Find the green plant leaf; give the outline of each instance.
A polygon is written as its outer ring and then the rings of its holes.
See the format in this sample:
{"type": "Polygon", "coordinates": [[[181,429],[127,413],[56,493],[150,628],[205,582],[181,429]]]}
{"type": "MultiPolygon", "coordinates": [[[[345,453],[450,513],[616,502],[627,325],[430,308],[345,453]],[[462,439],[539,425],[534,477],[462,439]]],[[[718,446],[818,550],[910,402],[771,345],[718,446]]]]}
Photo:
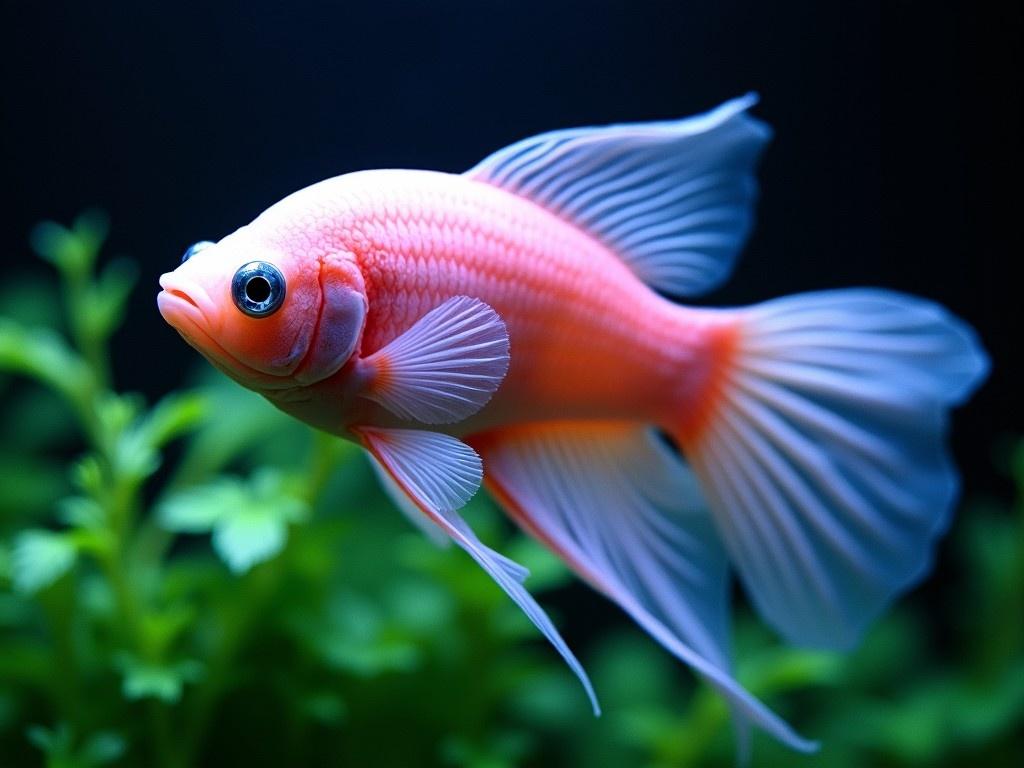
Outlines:
{"type": "Polygon", "coordinates": [[[45,221],[37,225],[30,234],[30,244],[39,256],[51,263],[64,274],[82,276],[89,273],[97,252],[91,248],[71,230],[55,222],[45,221]]]}
{"type": "Polygon", "coordinates": [[[98,252],[107,237],[109,230],[109,218],[105,212],[96,208],[88,208],[78,215],[73,222],[71,230],[82,246],[98,252]]]}
{"type": "Polygon", "coordinates": [[[54,583],[72,567],[77,555],[76,547],[67,534],[37,529],[22,532],[15,538],[12,556],[13,581],[15,589],[23,593],[34,593],[54,583]]]}
{"type": "Polygon", "coordinates": [[[119,435],[128,429],[144,410],[144,403],[141,397],[135,394],[123,394],[111,392],[106,392],[98,401],[97,414],[106,434],[119,435]]]}
{"type": "Polygon", "coordinates": [[[97,766],[111,763],[117,760],[125,753],[127,746],[125,739],[117,733],[110,731],[101,731],[94,734],[87,739],[79,752],[80,758],[86,765],[97,766]]]}
{"type": "Polygon", "coordinates": [[[172,495],[161,504],[158,511],[158,518],[162,527],[170,532],[195,534],[211,532],[218,521],[246,503],[245,487],[235,478],[222,478],[208,484],[180,491],[172,495]]]}
{"type": "Polygon", "coordinates": [[[71,752],[72,736],[71,731],[67,723],[61,722],[53,730],[41,725],[34,725],[29,727],[26,732],[26,736],[31,743],[49,756],[67,755],[71,752]]]}
{"type": "Polygon", "coordinates": [[[92,389],[92,376],[84,361],[74,352],[61,337],[50,329],[40,328],[27,328],[16,322],[5,318],[0,318],[0,369],[31,377],[59,392],[79,408],[83,406],[83,399],[92,389]]]}
{"type": "Polygon", "coordinates": [[[281,551],[287,538],[286,523],[272,507],[248,503],[223,517],[216,525],[213,534],[213,547],[234,573],[244,573],[255,565],[271,558],[281,551]]]}
{"type": "Polygon", "coordinates": [[[213,548],[234,573],[244,573],[257,564],[273,557],[281,551],[287,539],[287,526],[306,517],[309,511],[307,503],[287,484],[278,472],[258,471],[247,483],[233,478],[221,478],[208,484],[176,493],[161,505],[159,515],[161,525],[172,532],[189,533],[213,532],[213,548]]]}
{"type": "Polygon", "coordinates": [[[205,411],[203,397],[194,393],[169,395],[147,413],[135,416],[142,409],[136,399],[121,397],[108,399],[108,411],[104,418],[109,433],[119,435],[112,450],[115,473],[138,485],[158,469],[161,459],[159,449],[166,443],[181,434],[195,427],[203,417],[205,411]]]}
{"type": "Polygon", "coordinates": [[[77,460],[71,467],[71,473],[72,481],[75,487],[89,497],[99,497],[103,495],[106,483],[102,466],[98,457],[94,453],[89,453],[77,460]]]}
{"type": "Polygon", "coordinates": [[[213,533],[213,545],[224,561],[237,573],[245,572],[254,565],[269,559],[282,550],[287,538],[287,525],[304,519],[309,513],[307,502],[298,496],[295,488],[290,488],[282,475],[269,469],[255,472],[249,483],[246,501],[234,509],[231,514],[218,520],[213,533]]]}
{"type": "Polygon", "coordinates": [[[158,402],[140,422],[137,429],[143,441],[152,447],[158,448],[199,426],[209,411],[207,398],[200,392],[188,392],[184,393],[172,393],[158,402]]]}
{"type": "Polygon", "coordinates": [[[75,736],[71,728],[67,723],[61,722],[52,730],[39,725],[30,726],[26,732],[27,739],[47,756],[47,765],[51,768],[91,768],[111,763],[119,759],[125,753],[127,745],[123,737],[112,731],[98,731],[85,739],[80,748],[75,749],[75,736]]]}
{"type": "Polygon", "coordinates": [[[91,287],[82,308],[82,325],[87,334],[95,338],[105,339],[121,324],[127,299],[137,279],[138,270],[134,263],[123,259],[118,259],[109,263],[91,287]]]}
{"type": "Polygon", "coordinates": [[[157,699],[169,703],[176,703],[180,698],[185,684],[195,682],[201,678],[203,670],[202,663],[192,659],[187,659],[172,663],[157,663],[143,661],[128,653],[119,655],[117,663],[122,675],[122,693],[126,699],[133,700],[149,698],[157,699]]]}
{"type": "Polygon", "coordinates": [[[159,452],[151,446],[144,444],[135,432],[130,432],[121,436],[115,443],[112,459],[115,474],[136,484],[140,483],[156,471],[159,467],[161,458],[159,452]]]}
{"type": "Polygon", "coordinates": [[[97,210],[89,210],[78,216],[70,228],[52,221],[44,221],[37,225],[30,234],[30,244],[39,256],[52,263],[64,274],[76,277],[84,276],[91,270],[100,249],[107,235],[109,223],[105,214],[97,210]]]}
{"type": "Polygon", "coordinates": [[[93,499],[83,496],[70,496],[58,501],[59,519],[68,526],[86,529],[101,529],[106,523],[106,516],[103,507],[93,499]]]}

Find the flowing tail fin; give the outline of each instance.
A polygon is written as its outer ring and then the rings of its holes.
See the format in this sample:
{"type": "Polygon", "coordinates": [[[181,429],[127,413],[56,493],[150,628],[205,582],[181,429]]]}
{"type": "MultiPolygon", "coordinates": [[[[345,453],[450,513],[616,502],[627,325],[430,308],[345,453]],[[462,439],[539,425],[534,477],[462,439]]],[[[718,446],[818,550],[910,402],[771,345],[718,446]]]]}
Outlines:
{"type": "Polygon", "coordinates": [[[930,567],[935,540],[947,529],[958,493],[958,478],[945,444],[949,409],[968,397],[986,376],[989,361],[971,329],[939,306],[917,298],[881,290],[855,289],[796,295],[723,315],[736,321],[736,332],[715,382],[713,404],[698,422],[690,418],[676,436],[696,472],[729,555],[758,611],[786,640],[803,646],[849,648],[894,597],[921,579],[930,567]]]}

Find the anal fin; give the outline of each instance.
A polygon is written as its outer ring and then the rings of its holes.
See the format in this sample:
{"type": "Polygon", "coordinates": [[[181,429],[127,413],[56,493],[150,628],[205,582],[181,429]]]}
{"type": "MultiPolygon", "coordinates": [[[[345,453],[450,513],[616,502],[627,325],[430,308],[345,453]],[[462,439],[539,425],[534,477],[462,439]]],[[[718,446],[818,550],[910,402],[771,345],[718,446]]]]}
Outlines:
{"type": "Polygon", "coordinates": [[[695,670],[725,696],[737,717],[741,741],[748,722],[760,727],[792,747],[806,752],[815,748],[742,687],[731,675],[729,658],[728,569],[726,555],[690,472],[648,426],[623,423],[565,423],[512,427],[483,435],[471,440],[487,464],[486,486],[521,526],[561,555],[581,576],[614,601],[670,652],[695,670]]]}

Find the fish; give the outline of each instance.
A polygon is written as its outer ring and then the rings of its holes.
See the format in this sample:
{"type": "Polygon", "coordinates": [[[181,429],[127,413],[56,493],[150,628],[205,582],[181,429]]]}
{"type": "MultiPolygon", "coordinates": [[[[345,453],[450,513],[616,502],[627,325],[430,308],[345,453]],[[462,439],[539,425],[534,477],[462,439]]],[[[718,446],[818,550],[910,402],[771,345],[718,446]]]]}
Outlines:
{"type": "Polygon", "coordinates": [[[932,301],[881,288],[836,289],[799,294],[732,309],[686,305],[726,282],[752,230],[758,190],[756,169],[772,130],[751,113],[758,96],[749,93],[702,114],[682,119],[551,131],[504,147],[462,174],[402,169],[363,170],[323,180],[286,197],[232,234],[188,248],[180,265],[160,278],[159,310],[168,323],[216,368],[304,423],[361,445],[397,507],[439,540],[454,541],[488,573],[533,622],[578,677],[597,714],[598,698],[580,662],[526,587],[528,570],[481,542],[458,511],[483,486],[513,521],[563,559],[584,581],[618,605],[665,648],[726,698],[743,752],[755,727],[800,752],[818,748],[735,680],[730,651],[730,584],[737,577],[757,614],[785,641],[805,648],[850,649],[897,596],[925,578],[957,502],[960,481],[947,447],[951,409],[965,402],[986,377],[990,362],[973,328],[932,301]]]}

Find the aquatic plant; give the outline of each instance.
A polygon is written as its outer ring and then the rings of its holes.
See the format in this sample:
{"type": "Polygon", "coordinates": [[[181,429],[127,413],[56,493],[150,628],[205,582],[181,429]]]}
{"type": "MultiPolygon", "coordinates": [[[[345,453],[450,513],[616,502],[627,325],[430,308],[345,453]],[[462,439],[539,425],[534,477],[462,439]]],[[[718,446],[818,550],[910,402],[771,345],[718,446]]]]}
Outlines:
{"type": "MultiPolygon", "coordinates": [[[[601,614],[593,638],[576,638],[604,705],[605,716],[594,720],[574,681],[502,592],[460,551],[439,549],[404,522],[384,499],[358,449],[307,430],[239,387],[208,371],[153,404],[116,389],[108,344],[122,321],[136,274],[131,261],[98,262],[107,224],[91,212],[67,228],[47,222],[33,232],[32,247],[57,270],[59,284],[26,279],[6,285],[0,304],[0,437],[0,765],[99,766],[283,765],[653,766],[732,765],[733,756],[726,704],[711,691],[698,685],[646,636],[601,614]]],[[[826,746],[819,755],[803,757],[760,737],[755,747],[755,765],[1011,765],[1024,747],[1024,614],[1007,606],[1024,606],[1024,450],[1004,451],[1018,489],[1015,505],[976,504],[959,518],[951,551],[956,574],[930,612],[910,601],[878,626],[852,658],[782,648],[746,613],[738,621],[739,679],[826,746]]],[[[572,613],[600,606],[600,599],[575,586],[558,560],[507,527],[481,493],[467,511],[480,535],[531,568],[530,589],[572,613]]]]}

